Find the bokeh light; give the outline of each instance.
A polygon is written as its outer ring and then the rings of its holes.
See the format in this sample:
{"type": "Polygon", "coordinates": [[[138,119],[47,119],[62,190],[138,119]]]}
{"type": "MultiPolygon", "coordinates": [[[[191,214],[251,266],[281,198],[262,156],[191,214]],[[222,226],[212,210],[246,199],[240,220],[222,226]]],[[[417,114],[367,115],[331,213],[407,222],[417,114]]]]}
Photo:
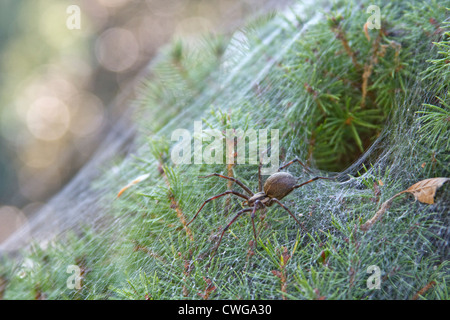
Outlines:
{"type": "Polygon", "coordinates": [[[96,56],[99,62],[104,68],[113,72],[124,72],[131,68],[137,61],[139,57],[139,45],[133,33],[125,29],[113,27],[107,30],[100,35],[96,42],[95,50],[96,56]]]}
{"type": "Polygon", "coordinates": [[[54,140],[61,139],[68,129],[70,122],[70,115],[67,105],[56,97],[46,96],[38,98],[34,103],[31,104],[26,117],[26,123],[29,130],[36,138],[44,140],[54,140]]]}
{"type": "MultiPolygon", "coordinates": [[[[11,206],[0,206],[0,244],[6,240],[15,232],[21,228],[27,227],[26,226],[28,219],[22,211],[15,207],[11,206]]],[[[15,250],[20,248],[12,247],[8,247],[8,250],[15,250]]]]}
{"type": "Polygon", "coordinates": [[[34,203],[45,204],[50,197],[69,181],[92,155],[115,120],[128,108],[129,103],[115,103],[114,99],[124,93],[131,98],[135,97],[133,90],[129,90],[136,76],[142,74],[149,62],[157,54],[159,49],[175,37],[189,39],[205,33],[232,30],[236,27],[236,21],[243,22],[243,17],[254,12],[270,0],[248,1],[238,0],[79,0],[73,3],[56,0],[2,0],[0,16],[0,130],[0,207],[8,206],[9,213],[15,207],[25,215],[31,214],[31,210],[25,210],[26,206],[34,203]],[[79,5],[81,14],[81,29],[69,29],[66,24],[68,16],[66,10],[69,5],[79,5]]]}

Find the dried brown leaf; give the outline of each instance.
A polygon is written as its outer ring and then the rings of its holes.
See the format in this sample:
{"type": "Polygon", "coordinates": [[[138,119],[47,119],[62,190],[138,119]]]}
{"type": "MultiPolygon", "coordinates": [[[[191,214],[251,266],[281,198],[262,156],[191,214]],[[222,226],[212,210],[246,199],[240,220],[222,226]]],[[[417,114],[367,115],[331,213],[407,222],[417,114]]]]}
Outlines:
{"type": "Polygon", "coordinates": [[[413,185],[404,191],[410,193],[414,195],[415,199],[423,203],[430,204],[434,204],[434,197],[437,189],[443,185],[446,181],[450,180],[450,178],[444,178],[441,177],[437,178],[432,178],[423,180],[413,185]]]}
{"type": "Polygon", "coordinates": [[[372,218],[365,223],[360,226],[360,230],[366,231],[370,229],[382,216],[385,212],[391,205],[393,200],[400,195],[404,193],[410,193],[414,195],[415,199],[423,203],[430,204],[434,204],[434,199],[437,189],[443,185],[446,181],[450,180],[450,178],[440,177],[436,178],[433,178],[422,180],[411,186],[409,188],[398,193],[383,203],[380,208],[372,218]]]}

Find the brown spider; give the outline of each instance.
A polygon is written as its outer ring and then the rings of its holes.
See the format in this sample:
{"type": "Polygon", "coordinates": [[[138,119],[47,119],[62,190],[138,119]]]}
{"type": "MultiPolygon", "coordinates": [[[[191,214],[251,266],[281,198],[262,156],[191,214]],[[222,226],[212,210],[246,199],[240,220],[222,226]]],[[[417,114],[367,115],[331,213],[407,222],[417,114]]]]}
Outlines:
{"type": "Polygon", "coordinates": [[[279,171],[289,166],[295,162],[297,162],[303,166],[307,172],[312,173],[299,159],[295,158],[283,166],[279,167],[278,171],[268,177],[263,187],[261,181],[261,163],[258,170],[259,182],[259,191],[255,194],[239,180],[234,178],[215,173],[205,176],[199,178],[205,178],[215,176],[229,180],[234,182],[249,194],[249,196],[233,190],[228,190],[220,194],[207,199],[202,205],[192,219],[188,222],[186,226],[190,224],[194,220],[205,205],[209,202],[218,198],[229,194],[233,194],[244,199],[243,205],[247,206],[250,208],[245,208],[237,212],[237,213],[223,230],[215,250],[217,250],[227,229],[234,223],[239,216],[246,212],[251,212],[252,225],[256,243],[257,238],[254,220],[255,214],[257,210],[265,207],[269,207],[276,203],[288,212],[300,226],[304,229],[302,225],[287,207],[279,201],[295,189],[319,179],[334,179],[336,178],[323,177],[317,176],[307,181],[300,184],[296,183],[296,178],[288,172],[281,172],[279,171]]]}

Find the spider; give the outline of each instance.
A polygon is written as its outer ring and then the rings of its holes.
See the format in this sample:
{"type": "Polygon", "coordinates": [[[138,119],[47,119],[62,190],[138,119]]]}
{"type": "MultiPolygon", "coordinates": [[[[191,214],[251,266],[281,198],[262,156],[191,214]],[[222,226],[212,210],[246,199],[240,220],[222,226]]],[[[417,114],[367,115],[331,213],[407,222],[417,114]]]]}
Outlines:
{"type": "Polygon", "coordinates": [[[281,170],[286,168],[297,161],[308,173],[312,173],[299,159],[295,158],[279,168],[277,172],[269,176],[263,186],[261,180],[261,165],[260,163],[258,172],[259,184],[259,192],[253,193],[249,188],[236,178],[225,176],[217,173],[213,173],[199,178],[206,178],[215,176],[232,181],[241,187],[248,195],[232,190],[228,190],[222,193],[212,197],[203,202],[203,203],[195,215],[187,224],[186,227],[192,222],[207,203],[218,198],[231,194],[244,199],[243,205],[248,207],[238,211],[235,215],[222,231],[220,238],[214,252],[218,249],[225,233],[228,229],[237,219],[241,215],[246,212],[251,212],[251,217],[255,242],[256,243],[257,238],[254,220],[256,211],[263,208],[271,206],[276,203],[289,213],[303,230],[303,225],[299,222],[295,216],[280,200],[296,189],[319,179],[336,179],[334,178],[317,176],[307,181],[300,184],[296,183],[296,178],[288,172],[281,172],[281,170]]]}

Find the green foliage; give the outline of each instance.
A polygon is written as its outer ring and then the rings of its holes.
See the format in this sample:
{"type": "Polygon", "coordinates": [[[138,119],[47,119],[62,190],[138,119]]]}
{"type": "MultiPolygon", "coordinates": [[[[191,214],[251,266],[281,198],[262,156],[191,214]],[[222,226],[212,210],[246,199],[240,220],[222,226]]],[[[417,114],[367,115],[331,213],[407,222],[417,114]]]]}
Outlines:
{"type": "Polygon", "coordinates": [[[450,30],[450,22],[447,21],[439,30],[446,31],[438,42],[433,43],[438,49],[438,56],[434,59],[427,60],[431,64],[423,73],[423,81],[432,80],[432,88],[436,93],[429,103],[424,103],[422,109],[416,112],[420,116],[415,120],[419,125],[418,134],[420,135],[419,139],[421,143],[429,148],[428,156],[432,160],[424,163],[430,163],[432,167],[447,168],[448,173],[448,165],[450,158],[448,151],[450,148],[450,98],[448,90],[448,85],[450,81],[450,30]]]}
{"type": "MultiPolygon", "coordinates": [[[[429,31],[422,25],[416,23],[416,16],[408,13],[422,9],[412,4],[402,12],[402,23],[396,23],[400,8],[390,9],[393,4],[387,4],[381,11],[381,29],[368,30],[364,31],[362,27],[367,19],[365,10],[347,7],[347,16],[342,12],[328,14],[327,22],[310,27],[293,48],[297,56],[285,66],[291,86],[301,88],[290,99],[295,106],[296,118],[300,118],[308,125],[309,157],[313,157],[319,167],[328,170],[341,170],[353,162],[378,137],[389,114],[395,113],[396,104],[395,100],[404,97],[409,91],[405,84],[415,82],[417,72],[426,67],[425,61],[426,55],[417,54],[413,52],[425,52],[429,46],[429,42],[419,40],[429,37],[429,31]],[[403,30],[404,25],[408,26],[408,33],[403,30]]],[[[438,14],[437,6],[433,6],[431,14],[438,14]]]]}
{"type": "MultiPolygon", "coordinates": [[[[448,10],[439,2],[385,2],[380,3],[382,29],[368,31],[369,41],[363,27],[368,16],[364,9],[371,2],[365,1],[357,5],[342,0],[325,13],[327,18],[273,15],[230,40],[222,39],[206,41],[201,48],[188,49],[183,42],[173,43],[154,64],[152,77],[142,88],[144,96],[138,118],[142,133],[138,140],[141,146],[134,157],[125,159],[116,169],[120,172],[103,175],[101,185],[111,189],[104,201],[109,206],[101,226],[52,245],[45,252],[35,251],[30,254],[40,268],[29,280],[18,280],[8,264],[0,274],[10,279],[5,294],[6,298],[35,297],[36,285],[49,298],[187,299],[448,299],[449,267],[448,261],[449,189],[446,184],[438,192],[435,205],[424,205],[402,197],[368,233],[358,227],[372,216],[383,201],[421,179],[433,176],[448,176],[448,59],[448,35],[442,22],[448,18],[448,10]],[[217,177],[202,179],[197,177],[214,172],[238,178],[252,190],[258,190],[258,166],[253,164],[172,164],[170,155],[174,143],[169,138],[175,129],[184,128],[193,133],[193,121],[201,121],[205,129],[280,129],[280,156],[283,162],[296,157],[307,160],[315,174],[327,175],[315,168],[339,170],[357,159],[357,163],[341,173],[339,181],[320,180],[298,189],[282,200],[304,225],[305,231],[281,208],[275,206],[258,211],[255,221],[258,237],[255,243],[250,215],[242,216],[225,232],[221,246],[212,254],[224,227],[242,206],[242,198],[222,197],[208,203],[192,224],[187,224],[206,199],[238,186],[217,177]],[[66,289],[64,267],[70,264],[82,264],[87,271],[83,289],[76,291],[66,289]],[[368,268],[374,265],[381,271],[381,289],[368,289],[368,268]],[[117,199],[118,190],[143,174],[150,174],[147,179],[130,187],[117,199]]],[[[302,182],[308,179],[298,166],[289,168],[302,182]]]]}

